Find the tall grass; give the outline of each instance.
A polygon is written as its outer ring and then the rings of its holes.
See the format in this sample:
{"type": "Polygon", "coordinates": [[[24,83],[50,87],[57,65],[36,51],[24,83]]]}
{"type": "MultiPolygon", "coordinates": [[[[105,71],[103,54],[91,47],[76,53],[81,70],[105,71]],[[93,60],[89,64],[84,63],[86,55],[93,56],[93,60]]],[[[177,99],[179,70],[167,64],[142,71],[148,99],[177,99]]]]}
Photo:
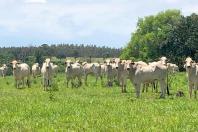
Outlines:
{"type": "Polygon", "coordinates": [[[150,88],[148,93],[142,93],[140,99],[136,99],[135,96],[134,89],[129,81],[127,87],[128,92],[123,94],[118,86],[111,87],[110,89],[100,85],[100,81],[94,86],[95,81],[93,77],[89,77],[89,86],[84,85],[79,88],[67,88],[64,82],[65,78],[63,74],[59,74],[54,80],[55,84],[51,87],[55,89],[47,92],[43,91],[40,78],[38,78],[32,82],[31,88],[18,89],[14,88],[14,82],[12,77],[0,78],[0,130],[3,131],[75,131],[198,131],[198,104],[196,99],[189,99],[188,95],[187,82],[185,77],[185,73],[178,73],[174,80],[170,91],[172,95],[163,99],[159,99],[159,93],[152,93],[150,88]],[[185,97],[177,98],[175,94],[177,90],[181,90],[185,92],[185,97]]]}

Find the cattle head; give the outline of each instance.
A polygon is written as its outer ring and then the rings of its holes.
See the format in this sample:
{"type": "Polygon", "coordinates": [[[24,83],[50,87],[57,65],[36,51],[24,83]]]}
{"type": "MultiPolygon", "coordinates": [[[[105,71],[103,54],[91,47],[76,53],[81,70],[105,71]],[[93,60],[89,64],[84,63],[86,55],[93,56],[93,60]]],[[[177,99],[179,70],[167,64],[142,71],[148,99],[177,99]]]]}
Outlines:
{"type": "Polygon", "coordinates": [[[51,61],[48,57],[45,61],[46,65],[46,69],[49,69],[51,64],[51,61]]]}
{"type": "Polygon", "coordinates": [[[189,57],[187,57],[185,61],[185,67],[188,69],[192,67],[192,63],[194,63],[194,61],[189,57]]]}
{"type": "Polygon", "coordinates": [[[18,61],[15,60],[11,62],[13,69],[14,70],[15,70],[20,66],[18,65],[22,62],[18,61]]]}
{"type": "Polygon", "coordinates": [[[8,68],[6,64],[4,64],[1,66],[5,69],[7,69],[8,68]]]}
{"type": "Polygon", "coordinates": [[[161,63],[164,65],[166,65],[168,60],[167,59],[167,58],[163,56],[163,57],[160,58],[161,63]]]}
{"type": "Polygon", "coordinates": [[[112,62],[109,58],[108,60],[105,61],[105,64],[108,66],[110,66],[112,62]]]}
{"type": "Polygon", "coordinates": [[[114,60],[115,62],[115,66],[117,70],[121,65],[122,61],[118,58],[114,58],[116,59],[114,60]]]}
{"type": "Polygon", "coordinates": [[[128,71],[132,69],[135,63],[130,60],[128,60],[125,62],[126,68],[128,71]]]}
{"type": "Polygon", "coordinates": [[[83,61],[82,66],[84,66],[88,63],[86,62],[84,62],[83,61]]]}
{"type": "Polygon", "coordinates": [[[66,68],[70,69],[72,66],[73,62],[70,60],[68,60],[64,63],[66,64],[66,68]]]}
{"type": "Polygon", "coordinates": [[[36,68],[37,72],[40,68],[39,65],[39,63],[35,63],[36,68]]]}

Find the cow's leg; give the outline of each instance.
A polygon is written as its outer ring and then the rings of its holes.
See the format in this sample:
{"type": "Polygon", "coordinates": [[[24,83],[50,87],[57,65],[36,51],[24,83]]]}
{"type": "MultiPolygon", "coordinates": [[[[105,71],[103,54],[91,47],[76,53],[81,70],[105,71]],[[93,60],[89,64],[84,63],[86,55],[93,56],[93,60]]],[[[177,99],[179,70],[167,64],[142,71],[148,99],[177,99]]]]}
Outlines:
{"type": "Polygon", "coordinates": [[[122,82],[124,94],[125,93],[127,92],[126,87],[126,79],[120,79],[120,82],[122,82]]]}
{"type": "Polygon", "coordinates": [[[194,94],[196,100],[197,88],[197,84],[195,84],[194,89],[194,94]]]}
{"type": "Polygon", "coordinates": [[[76,77],[78,78],[79,86],[79,88],[82,84],[81,77],[80,76],[76,77]]]}
{"type": "Polygon", "coordinates": [[[96,75],[95,86],[97,83],[98,79],[98,75],[96,75]]]}
{"type": "Polygon", "coordinates": [[[46,79],[44,77],[43,79],[43,89],[45,92],[46,83],[46,79]]]}
{"type": "Polygon", "coordinates": [[[122,80],[120,85],[121,87],[121,92],[124,93],[124,84],[122,80]]]}
{"type": "Polygon", "coordinates": [[[101,82],[101,86],[103,83],[103,77],[104,76],[100,75],[101,82]]]}
{"type": "Polygon", "coordinates": [[[140,96],[140,88],[141,84],[137,83],[135,84],[134,84],[136,92],[136,97],[139,98],[140,96]]]}
{"type": "Polygon", "coordinates": [[[25,80],[26,79],[22,78],[22,86],[24,89],[25,85],[25,80]]]}
{"type": "Polygon", "coordinates": [[[71,80],[72,88],[74,87],[74,79],[76,78],[72,78],[71,80]]]}
{"type": "Polygon", "coordinates": [[[70,78],[67,78],[67,83],[66,81],[67,87],[69,87],[69,84],[70,78]]]}
{"type": "Polygon", "coordinates": [[[142,93],[144,93],[145,87],[146,87],[144,82],[142,89],[142,93]]]}
{"type": "Polygon", "coordinates": [[[88,85],[87,82],[87,78],[88,74],[86,74],[85,77],[85,85],[87,86],[88,85]]]}
{"type": "Polygon", "coordinates": [[[153,81],[156,93],[158,92],[158,81],[154,81],[154,83],[153,81]]]}
{"type": "Polygon", "coordinates": [[[146,85],[146,94],[148,92],[149,84],[148,82],[146,85]]]}
{"type": "Polygon", "coordinates": [[[193,84],[190,83],[189,86],[189,95],[191,99],[192,95],[193,84]]]}
{"type": "Polygon", "coordinates": [[[17,87],[17,80],[16,79],[14,84],[16,89],[17,87]]]}
{"type": "Polygon", "coordinates": [[[124,84],[124,92],[127,93],[126,86],[126,84],[124,84]]]}
{"type": "Polygon", "coordinates": [[[160,80],[160,84],[161,92],[160,98],[165,98],[166,85],[165,80],[160,80]]]}
{"type": "Polygon", "coordinates": [[[27,85],[29,89],[30,86],[30,77],[28,75],[27,80],[27,85]]]}

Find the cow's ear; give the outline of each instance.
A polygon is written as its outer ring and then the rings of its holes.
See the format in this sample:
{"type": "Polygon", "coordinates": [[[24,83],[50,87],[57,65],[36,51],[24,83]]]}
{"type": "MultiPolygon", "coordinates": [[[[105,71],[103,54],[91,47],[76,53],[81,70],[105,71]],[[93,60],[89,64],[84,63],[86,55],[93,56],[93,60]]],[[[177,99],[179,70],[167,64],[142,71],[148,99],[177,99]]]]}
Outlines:
{"type": "Polygon", "coordinates": [[[13,63],[14,62],[10,62],[11,66],[13,63]]]}
{"type": "Polygon", "coordinates": [[[130,63],[133,65],[136,63],[132,62],[130,63]]]}
{"type": "Polygon", "coordinates": [[[17,60],[17,64],[21,64],[21,63],[20,59],[18,62],[17,60]]]}

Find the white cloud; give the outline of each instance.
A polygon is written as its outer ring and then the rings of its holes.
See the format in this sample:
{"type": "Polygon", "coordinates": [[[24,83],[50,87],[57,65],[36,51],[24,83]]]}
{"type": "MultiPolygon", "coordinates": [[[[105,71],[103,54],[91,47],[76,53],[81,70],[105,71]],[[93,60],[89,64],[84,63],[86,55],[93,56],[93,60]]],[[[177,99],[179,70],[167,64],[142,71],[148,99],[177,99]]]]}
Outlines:
{"type": "Polygon", "coordinates": [[[37,3],[42,4],[47,3],[47,0],[25,0],[25,3],[37,3]]]}
{"type": "MultiPolygon", "coordinates": [[[[41,40],[46,41],[50,40],[57,41],[73,42],[76,41],[78,42],[86,40],[87,43],[91,43],[94,42],[98,43],[105,42],[112,42],[116,48],[124,45],[130,38],[131,33],[135,30],[138,17],[143,17],[147,15],[151,15],[163,10],[177,8],[175,9],[180,9],[187,15],[193,12],[197,11],[198,5],[195,0],[190,0],[193,2],[178,2],[178,0],[166,0],[163,3],[162,0],[155,0],[151,2],[144,0],[137,0],[133,1],[125,0],[97,0],[93,1],[89,0],[78,0],[77,2],[72,0],[63,1],[59,0],[58,1],[52,0],[3,0],[3,2],[0,0],[0,5],[1,9],[0,16],[0,28],[3,27],[3,33],[0,29],[0,34],[7,34],[6,38],[19,37],[24,39],[29,38],[30,41],[35,42],[32,40],[41,40]]],[[[2,38],[0,41],[7,41],[2,38]]]]}

